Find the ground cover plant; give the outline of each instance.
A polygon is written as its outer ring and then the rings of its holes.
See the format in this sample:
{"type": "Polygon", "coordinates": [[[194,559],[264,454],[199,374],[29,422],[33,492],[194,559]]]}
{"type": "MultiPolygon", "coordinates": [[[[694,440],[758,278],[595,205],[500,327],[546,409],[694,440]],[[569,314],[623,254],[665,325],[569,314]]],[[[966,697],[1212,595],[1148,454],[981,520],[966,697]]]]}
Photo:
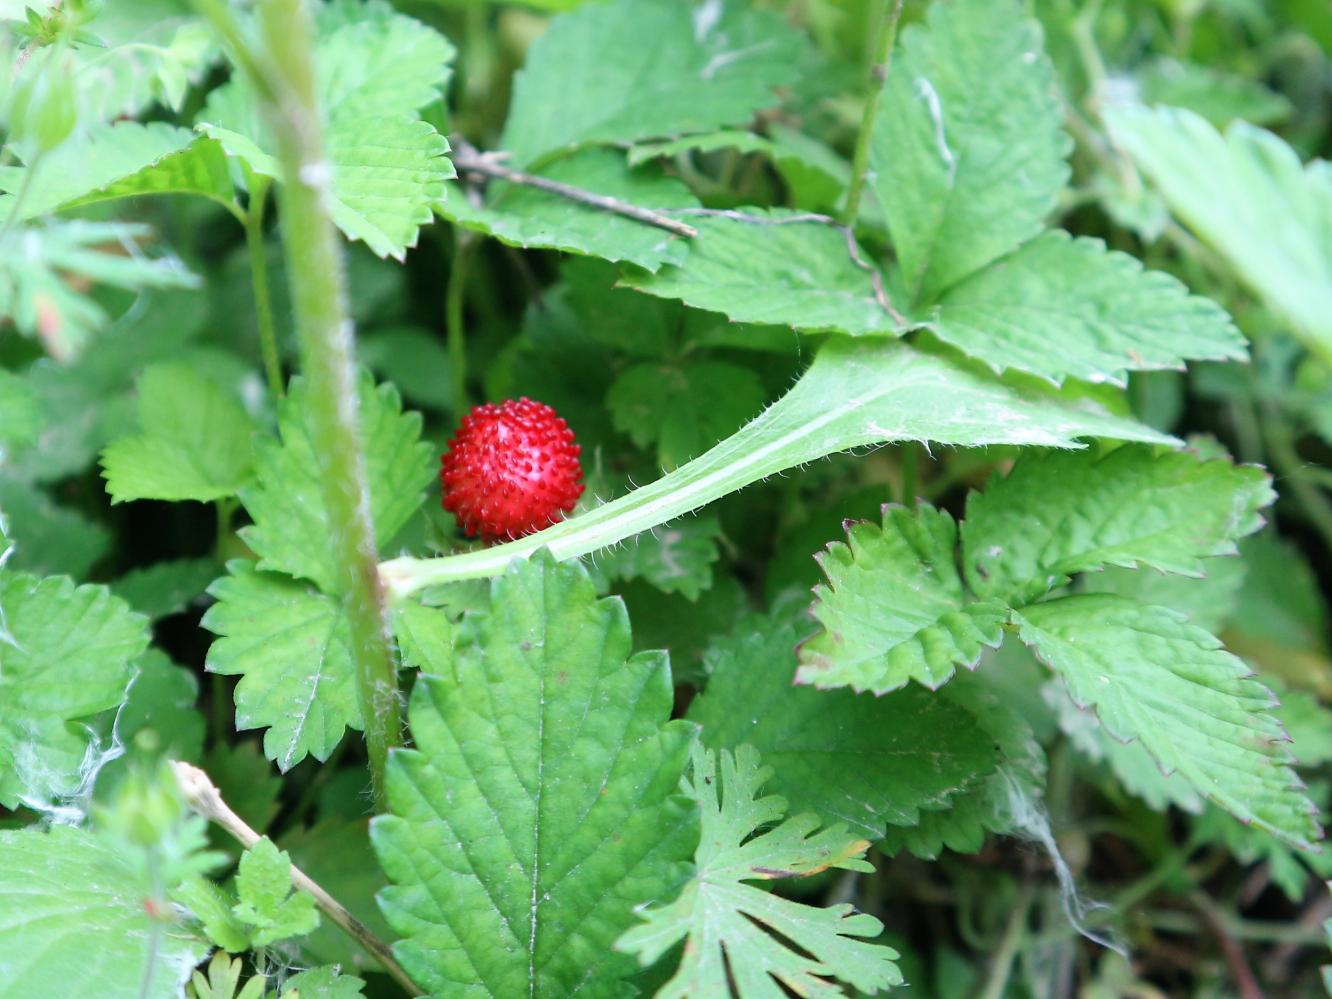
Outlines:
{"type": "Polygon", "coordinates": [[[358,996],[865,996],[903,990],[920,997],[1313,996],[1332,986],[1332,859],[1319,845],[1332,791],[1332,664],[1325,597],[1332,554],[1332,10],[1324,0],[402,0],[0,0],[0,960],[0,998],[352,999],[358,996]]]}

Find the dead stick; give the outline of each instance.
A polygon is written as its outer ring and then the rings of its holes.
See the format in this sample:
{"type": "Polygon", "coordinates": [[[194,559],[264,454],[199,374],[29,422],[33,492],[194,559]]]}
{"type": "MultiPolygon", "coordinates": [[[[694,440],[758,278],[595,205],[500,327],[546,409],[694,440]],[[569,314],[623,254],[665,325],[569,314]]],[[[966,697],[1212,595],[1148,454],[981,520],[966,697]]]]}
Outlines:
{"type": "Polygon", "coordinates": [[[615,214],[689,238],[698,236],[697,229],[653,210],[634,205],[616,198],[599,194],[543,177],[511,169],[502,165],[492,156],[478,153],[464,143],[458,142],[452,155],[453,163],[460,172],[476,174],[542,190],[588,206],[600,210],[615,214]]]}
{"type": "MultiPolygon", "coordinates": [[[[425,991],[415,984],[394,958],[389,947],[325,890],[293,864],[291,870],[292,885],[313,897],[317,906],[328,918],[357,942],[412,996],[424,995],[425,991]]],[[[172,761],[171,766],[186,803],[199,814],[222,828],[248,849],[263,837],[244,822],[223,800],[217,788],[203,770],[181,761],[172,761]]]]}

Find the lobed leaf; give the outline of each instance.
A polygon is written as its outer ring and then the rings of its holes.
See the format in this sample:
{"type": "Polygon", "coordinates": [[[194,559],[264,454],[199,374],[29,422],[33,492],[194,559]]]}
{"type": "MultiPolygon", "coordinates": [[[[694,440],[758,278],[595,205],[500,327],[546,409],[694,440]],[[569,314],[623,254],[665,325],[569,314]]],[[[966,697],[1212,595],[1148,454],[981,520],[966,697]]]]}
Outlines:
{"type": "Polygon", "coordinates": [[[835,542],[816,557],[828,580],[815,588],[814,615],[824,629],[802,645],[796,682],[826,688],[849,686],[854,690],[884,694],[913,680],[934,690],[952,677],[958,665],[974,670],[984,648],[998,646],[1009,610],[1001,601],[969,601],[957,567],[957,527],[949,514],[924,505],[913,511],[896,505],[884,507],[882,527],[866,522],[847,525],[847,543],[835,542]]]}
{"type": "MultiPolygon", "coordinates": [[[[392,754],[388,776],[389,815],[372,820],[371,838],[391,884],[379,899],[391,926],[404,937],[393,949],[406,971],[432,995],[618,995],[633,964],[609,946],[634,920],[635,905],[670,894],[682,883],[695,837],[694,812],[677,792],[692,732],[683,722],[669,722],[672,698],[669,667],[661,652],[633,655],[625,608],[617,599],[599,600],[584,570],[543,556],[516,565],[493,583],[490,612],[466,615],[451,647],[432,647],[427,656],[451,667],[448,676],[421,675],[412,696],[409,721],[415,748],[392,754]]],[[[431,642],[425,628],[416,637],[431,642]]]]}

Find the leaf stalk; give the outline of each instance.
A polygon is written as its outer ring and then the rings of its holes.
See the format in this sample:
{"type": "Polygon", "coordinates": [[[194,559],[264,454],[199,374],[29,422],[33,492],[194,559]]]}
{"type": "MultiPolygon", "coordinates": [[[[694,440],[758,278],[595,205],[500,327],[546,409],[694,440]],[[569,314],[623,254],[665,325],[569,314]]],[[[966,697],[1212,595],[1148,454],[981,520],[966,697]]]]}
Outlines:
{"type": "Polygon", "coordinates": [[[841,219],[843,225],[854,226],[858,216],[868,171],[870,152],[879,103],[887,81],[898,28],[905,0],[885,0],[887,7],[881,10],[870,70],[870,87],[854,152],[851,181],[841,219]]]}

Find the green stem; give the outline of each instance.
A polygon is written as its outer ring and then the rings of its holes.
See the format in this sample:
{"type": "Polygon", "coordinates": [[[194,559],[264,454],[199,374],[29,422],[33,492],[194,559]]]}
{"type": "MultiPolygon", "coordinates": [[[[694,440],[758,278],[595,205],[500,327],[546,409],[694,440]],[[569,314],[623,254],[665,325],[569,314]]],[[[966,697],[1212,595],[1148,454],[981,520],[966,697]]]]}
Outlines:
{"type": "Polygon", "coordinates": [[[284,381],[269,287],[263,228],[266,199],[271,180],[247,170],[250,197],[244,220],[252,283],[263,361],[271,395],[274,400],[282,399],[284,392],[284,381]]]}
{"type": "Polygon", "coordinates": [[[1023,884],[1019,897],[1011,912],[1002,938],[992,960],[991,969],[983,988],[977,999],[1001,999],[1006,995],[1013,964],[1026,934],[1026,923],[1034,892],[1031,885],[1023,884]]]}
{"type": "Polygon", "coordinates": [[[459,420],[468,409],[466,335],[464,311],[467,263],[473,240],[459,228],[455,227],[452,259],[446,293],[446,325],[448,353],[450,358],[451,392],[455,418],[459,420]]]}
{"type": "Polygon", "coordinates": [[[902,504],[909,509],[915,509],[917,502],[920,444],[913,441],[903,442],[900,449],[901,471],[902,476],[901,495],[902,504]]]}
{"type": "Polygon", "coordinates": [[[854,152],[851,182],[841,220],[845,226],[854,226],[858,216],[869,164],[871,141],[877,118],[878,107],[888,76],[894,44],[905,0],[885,0],[891,6],[881,10],[870,70],[870,87],[854,152]]]}
{"type": "Polygon", "coordinates": [[[271,58],[277,98],[269,106],[278,142],[283,183],[278,188],[283,240],[295,317],[300,334],[302,370],[308,382],[312,444],[320,459],[320,481],[350,634],[358,698],[364,723],[376,806],[383,809],[385,768],[390,747],[401,744],[401,722],[396,672],[388,641],[388,619],[377,572],[377,556],[359,428],[352,331],[339,238],[328,213],[328,189],[331,179],[316,102],[310,14],[302,0],[269,0],[260,9],[264,40],[271,58]]]}

